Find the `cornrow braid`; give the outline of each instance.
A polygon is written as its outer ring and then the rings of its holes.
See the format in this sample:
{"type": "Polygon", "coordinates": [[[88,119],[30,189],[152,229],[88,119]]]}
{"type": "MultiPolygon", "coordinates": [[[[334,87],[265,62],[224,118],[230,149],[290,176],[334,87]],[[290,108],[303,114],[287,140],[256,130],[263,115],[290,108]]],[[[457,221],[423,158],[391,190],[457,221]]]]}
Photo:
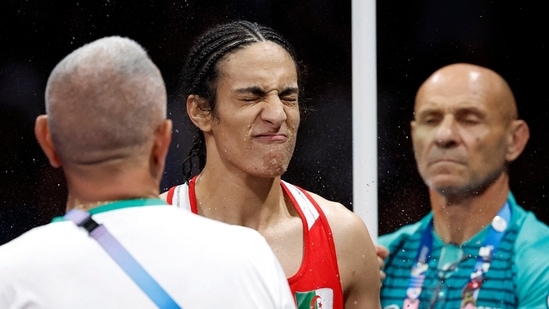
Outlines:
{"type": "MultiPolygon", "coordinates": [[[[214,26],[199,36],[190,50],[185,64],[180,74],[180,82],[181,88],[179,94],[180,98],[184,103],[189,95],[198,95],[206,100],[206,106],[200,106],[205,110],[210,112],[212,116],[216,117],[216,97],[217,79],[219,74],[217,65],[221,59],[252,43],[267,41],[271,41],[283,47],[290,55],[295,62],[298,75],[298,82],[301,74],[300,66],[296,59],[295,51],[292,46],[286,39],[269,27],[247,21],[234,21],[214,26]]],[[[183,163],[183,176],[186,183],[197,173],[204,168],[206,161],[206,152],[204,136],[200,129],[195,126],[195,137],[191,148],[183,163]],[[198,171],[194,171],[194,159],[198,160],[198,171]]]]}

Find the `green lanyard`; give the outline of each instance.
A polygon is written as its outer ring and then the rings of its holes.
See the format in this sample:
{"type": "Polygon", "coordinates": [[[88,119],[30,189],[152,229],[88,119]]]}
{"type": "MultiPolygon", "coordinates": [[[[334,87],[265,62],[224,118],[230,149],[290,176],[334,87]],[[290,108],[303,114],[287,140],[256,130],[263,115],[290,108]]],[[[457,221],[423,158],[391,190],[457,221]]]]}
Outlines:
{"type": "MultiPolygon", "coordinates": [[[[511,213],[508,201],[500,210],[497,215],[493,220],[487,236],[482,247],[480,248],[475,267],[470,277],[470,280],[463,290],[461,308],[468,309],[476,307],[476,302],[484,277],[490,266],[492,257],[498,246],[510,221],[511,213]]],[[[415,309],[419,308],[419,297],[422,291],[425,275],[429,267],[428,262],[432,248],[433,237],[432,233],[433,227],[433,220],[431,220],[423,232],[420,245],[415,262],[412,268],[403,308],[411,309],[415,309]]]]}

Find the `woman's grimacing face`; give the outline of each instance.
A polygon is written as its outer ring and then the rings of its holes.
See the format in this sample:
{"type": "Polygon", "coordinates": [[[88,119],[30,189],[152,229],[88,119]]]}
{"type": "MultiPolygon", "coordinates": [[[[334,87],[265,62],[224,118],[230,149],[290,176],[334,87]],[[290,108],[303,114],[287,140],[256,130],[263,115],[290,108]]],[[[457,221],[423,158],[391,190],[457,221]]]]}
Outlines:
{"type": "Polygon", "coordinates": [[[250,44],[228,55],[218,63],[219,76],[217,82],[217,109],[210,133],[214,136],[216,148],[221,159],[227,166],[255,176],[264,177],[281,176],[286,170],[294,151],[300,118],[298,100],[298,80],[295,62],[285,49],[275,43],[267,41],[250,44]]]}

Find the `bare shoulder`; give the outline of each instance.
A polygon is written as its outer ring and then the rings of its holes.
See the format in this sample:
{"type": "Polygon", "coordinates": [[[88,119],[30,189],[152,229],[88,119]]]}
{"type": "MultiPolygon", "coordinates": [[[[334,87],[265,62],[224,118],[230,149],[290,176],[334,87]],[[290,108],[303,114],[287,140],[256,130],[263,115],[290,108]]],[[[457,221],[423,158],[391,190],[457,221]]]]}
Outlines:
{"type": "Polygon", "coordinates": [[[309,194],[313,197],[324,213],[327,219],[333,234],[338,255],[344,255],[353,254],[357,251],[368,250],[375,248],[365,223],[357,214],[350,210],[341,203],[329,200],[315,193],[309,192],[309,194]],[[357,244],[365,244],[362,246],[357,246],[357,244]]]}
{"type": "Polygon", "coordinates": [[[317,203],[323,211],[327,219],[333,234],[340,274],[344,291],[345,297],[346,308],[356,306],[363,308],[380,308],[379,298],[380,278],[376,250],[365,223],[359,216],[340,203],[326,199],[316,193],[308,192],[317,203]]]}
{"type": "Polygon", "coordinates": [[[361,235],[370,237],[363,220],[357,215],[342,204],[338,202],[332,201],[312,192],[308,193],[313,197],[324,213],[334,234],[339,233],[345,234],[359,232],[357,233],[362,233],[366,232],[366,235],[361,235]]]}

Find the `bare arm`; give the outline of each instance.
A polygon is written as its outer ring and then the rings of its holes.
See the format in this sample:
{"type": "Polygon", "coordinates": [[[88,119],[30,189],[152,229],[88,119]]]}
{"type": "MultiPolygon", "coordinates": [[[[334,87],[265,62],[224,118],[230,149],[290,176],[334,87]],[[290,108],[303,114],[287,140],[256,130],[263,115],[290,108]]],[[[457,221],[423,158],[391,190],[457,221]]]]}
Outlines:
{"type": "Polygon", "coordinates": [[[339,203],[332,202],[313,194],[314,197],[325,212],[334,236],[336,250],[344,295],[346,309],[357,308],[381,308],[380,301],[380,274],[379,263],[375,248],[372,241],[367,228],[362,219],[339,203]]]}

